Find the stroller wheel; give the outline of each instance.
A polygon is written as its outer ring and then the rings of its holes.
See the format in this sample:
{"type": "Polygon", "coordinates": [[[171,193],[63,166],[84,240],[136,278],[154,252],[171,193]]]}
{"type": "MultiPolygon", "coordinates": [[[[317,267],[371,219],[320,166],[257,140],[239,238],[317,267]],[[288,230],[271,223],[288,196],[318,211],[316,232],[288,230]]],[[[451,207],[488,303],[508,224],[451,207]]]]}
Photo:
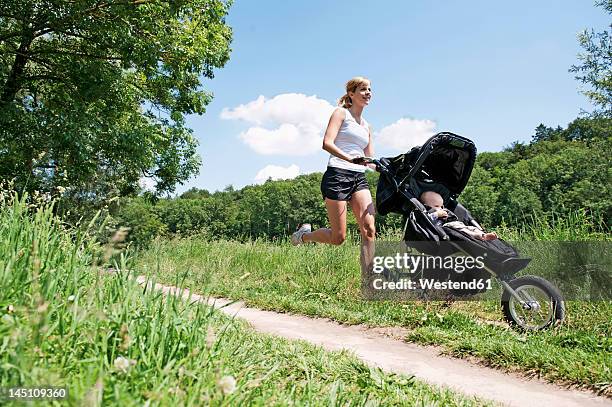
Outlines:
{"type": "Polygon", "coordinates": [[[504,290],[501,301],[502,309],[505,318],[510,325],[518,327],[525,330],[540,330],[559,323],[565,318],[565,306],[563,297],[557,288],[552,284],[543,278],[535,276],[527,275],[518,278],[508,282],[519,298],[516,298],[510,291],[504,290]]]}

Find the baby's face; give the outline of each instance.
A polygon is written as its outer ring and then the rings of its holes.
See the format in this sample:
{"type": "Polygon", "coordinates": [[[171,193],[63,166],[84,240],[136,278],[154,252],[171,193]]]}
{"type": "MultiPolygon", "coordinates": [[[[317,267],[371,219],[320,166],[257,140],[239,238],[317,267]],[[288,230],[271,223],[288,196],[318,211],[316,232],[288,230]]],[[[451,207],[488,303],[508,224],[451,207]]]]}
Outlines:
{"type": "Polygon", "coordinates": [[[436,194],[428,193],[424,193],[421,197],[422,202],[429,206],[433,208],[439,209],[443,209],[443,199],[440,195],[436,194]]]}

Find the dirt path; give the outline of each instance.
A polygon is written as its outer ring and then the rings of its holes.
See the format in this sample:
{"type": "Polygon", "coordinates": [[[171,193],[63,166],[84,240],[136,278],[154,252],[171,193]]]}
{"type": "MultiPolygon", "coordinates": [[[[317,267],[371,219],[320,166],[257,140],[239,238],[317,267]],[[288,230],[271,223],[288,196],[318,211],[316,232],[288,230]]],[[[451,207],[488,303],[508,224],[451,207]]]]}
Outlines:
{"type": "MultiPolygon", "coordinates": [[[[408,343],[396,338],[397,330],[388,332],[379,328],[368,329],[361,326],[347,326],[325,319],[266,311],[247,307],[242,302],[232,303],[226,299],[210,299],[208,303],[226,314],[247,320],[257,331],[286,338],[303,340],[333,351],[344,349],[350,350],[359,358],[371,366],[377,366],[385,371],[415,376],[428,383],[451,388],[464,394],[495,401],[511,406],[612,406],[612,401],[586,391],[563,389],[536,379],[526,379],[494,369],[475,365],[463,360],[442,356],[433,348],[408,343]]],[[[187,290],[180,292],[174,287],[156,284],[154,288],[168,294],[178,294],[188,298],[190,294],[187,290]]],[[[195,294],[191,294],[192,301],[206,302],[208,298],[195,294]]],[[[146,279],[142,276],[137,279],[140,284],[145,284],[146,279]]]]}

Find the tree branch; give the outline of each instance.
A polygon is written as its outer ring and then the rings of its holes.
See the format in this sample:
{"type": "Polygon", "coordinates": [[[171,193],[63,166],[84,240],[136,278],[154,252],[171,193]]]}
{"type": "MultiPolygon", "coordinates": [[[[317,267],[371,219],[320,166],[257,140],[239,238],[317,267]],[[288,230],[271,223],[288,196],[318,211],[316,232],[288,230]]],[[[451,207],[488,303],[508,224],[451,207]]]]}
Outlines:
{"type": "Polygon", "coordinates": [[[20,45],[16,52],[14,61],[12,65],[11,70],[7,79],[4,84],[2,94],[0,97],[0,106],[9,103],[14,100],[15,96],[19,90],[21,85],[22,76],[28,61],[28,51],[33,39],[33,32],[24,28],[20,45]]]}
{"type": "Polygon", "coordinates": [[[22,34],[18,32],[14,32],[12,33],[11,33],[0,36],[0,42],[3,42],[11,38],[18,37],[22,34]]]}
{"type": "Polygon", "coordinates": [[[43,51],[38,51],[31,53],[34,55],[56,54],[65,55],[72,55],[78,57],[83,57],[91,59],[103,60],[110,61],[123,61],[123,58],[119,57],[111,56],[97,55],[80,52],[67,50],[63,49],[51,49],[43,51]]]}
{"type": "Polygon", "coordinates": [[[27,76],[23,79],[29,81],[44,80],[58,81],[62,81],[65,79],[60,77],[51,75],[34,75],[32,76],[27,76]]]}

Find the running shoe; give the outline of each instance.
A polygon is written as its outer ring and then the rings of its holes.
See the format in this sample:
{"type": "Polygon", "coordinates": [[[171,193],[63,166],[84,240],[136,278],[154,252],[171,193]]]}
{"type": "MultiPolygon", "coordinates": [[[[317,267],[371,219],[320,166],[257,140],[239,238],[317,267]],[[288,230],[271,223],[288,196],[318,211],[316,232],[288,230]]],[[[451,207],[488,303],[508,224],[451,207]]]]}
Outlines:
{"type": "Polygon", "coordinates": [[[300,226],[295,233],[293,233],[291,237],[291,241],[294,246],[296,246],[304,243],[303,240],[303,235],[306,233],[310,233],[312,229],[311,225],[306,223],[301,225],[300,226]]]}

